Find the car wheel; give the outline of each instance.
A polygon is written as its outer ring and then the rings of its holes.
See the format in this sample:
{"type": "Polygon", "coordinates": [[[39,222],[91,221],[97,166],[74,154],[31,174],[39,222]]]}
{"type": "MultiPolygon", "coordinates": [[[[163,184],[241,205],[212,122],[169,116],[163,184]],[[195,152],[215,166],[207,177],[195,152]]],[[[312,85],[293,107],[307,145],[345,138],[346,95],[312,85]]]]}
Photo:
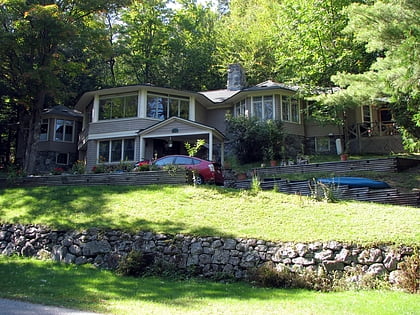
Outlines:
{"type": "Polygon", "coordinates": [[[200,185],[204,184],[204,180],[202,176],[198,175],[195,177],[195,179],[194,184],[199,185],[200,185]]]}

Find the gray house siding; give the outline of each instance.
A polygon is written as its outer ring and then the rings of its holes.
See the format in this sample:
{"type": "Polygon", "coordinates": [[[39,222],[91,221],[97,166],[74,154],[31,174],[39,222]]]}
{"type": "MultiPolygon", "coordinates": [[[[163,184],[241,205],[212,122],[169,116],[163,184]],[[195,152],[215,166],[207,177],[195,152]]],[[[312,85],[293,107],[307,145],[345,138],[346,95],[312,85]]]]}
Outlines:
{"type": "Polygon", "coordinates": [[[153,119],[137,118],[132,119],[117,119],[113,120],[99,121],[94,123],[90,123],[89,128],[89,134],[91,135],[108,133],[115,133],[127,131],[138,131],[149,127],[159,122],[159,120],[153,119]]]}

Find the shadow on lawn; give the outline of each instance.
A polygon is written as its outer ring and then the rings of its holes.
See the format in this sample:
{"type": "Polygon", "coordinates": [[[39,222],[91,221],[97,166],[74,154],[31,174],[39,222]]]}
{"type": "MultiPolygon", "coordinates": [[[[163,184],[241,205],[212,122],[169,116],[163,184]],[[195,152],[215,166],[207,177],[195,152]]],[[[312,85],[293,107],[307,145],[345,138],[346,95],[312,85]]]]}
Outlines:
{"type": "MultiPolygon", "coordinates": [[[[145,219],[136,219],[125,213],[114,217],[107,215],[114,210],[109,208],[108,201],[115,195],[126,193],[144,194],[162,191],[168,196],[172,196],[174,187],[163,185],[152,185],[148,186],[71,186],[43,187],[7,189],[1,192],[9,197],[0,196],[0,217],[8,223],[41,224],[56,229],[88,229],[93,227],[107,229],[122,229],[133,233],[143,231],[163,232],[174,235],[178,233],[183,233],[187,230],[194,235],[211,236],[209,235],[230,236],[212,227],[201,225],[192,230],[186,223],[167,220],[157,222],[145,219]]],[[[225,192],[220,189],[214,188],[214,194],[235,194],[236,192],[225,192]]]]}
{"type": "Polygon", "coordinates": [[[201,308],[203,299],[224,299],[241,300],[256,299],[263,300],[272,299],[272,294],[281,299],[297,299],[303,290],[289,290],[285,291],[256,288],[244,283],[225,284],[217,282],[198,280],[189,280],[183,281],[152,277],[141,278],[121,277],[108,271],[98,270],[85,266],[64,266],[51,262],[40,263],[29,260],[22,260],[15,258],[0,258],[0,276],[2,280],[3,286],[7,288],[1,296],[8,298],[22,298],[31,302],[95,310],[101,312],[110,311],[107,307],[107,302],[116,301],[130,301],[129,303],[151,302],[171,306],[193,308],[201,308]]]}

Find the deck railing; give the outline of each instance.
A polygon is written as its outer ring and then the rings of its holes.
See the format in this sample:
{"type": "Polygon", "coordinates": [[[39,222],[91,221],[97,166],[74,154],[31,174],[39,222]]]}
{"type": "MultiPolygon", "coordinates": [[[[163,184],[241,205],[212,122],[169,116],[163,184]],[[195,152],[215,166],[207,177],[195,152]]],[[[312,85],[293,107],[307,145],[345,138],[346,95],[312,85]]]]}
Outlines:
{"type": "Polygon", "coordinates": [[[393,121],[389,121],[385,122],[370,122],[358,123],[351,126],[347,129],[351,138],[367,137],[378,136],[389,136],[398,135],[400,132],[397,124],[393,121]]]}

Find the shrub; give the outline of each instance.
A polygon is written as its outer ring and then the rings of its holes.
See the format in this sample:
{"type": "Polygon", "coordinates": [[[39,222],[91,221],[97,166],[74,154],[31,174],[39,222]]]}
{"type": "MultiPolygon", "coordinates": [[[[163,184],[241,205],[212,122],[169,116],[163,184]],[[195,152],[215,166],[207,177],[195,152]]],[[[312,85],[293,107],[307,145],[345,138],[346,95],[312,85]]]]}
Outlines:
{"type": "Polygon", "coordinates": [[[280,158],[282,153],[283,139],[282,126],[280,121],[261,121],[254,117],[246,117],[242,116],[238,117],[233,117],[229,115],[227,117],[227,130],[229,139],[232,141],[233,149],[240,163],[244,164],[248,163],[261,161],[265,158],[276,159],[280,158]]]}
{"type": "Polygon", "coordinates": [[[317,201],[334,202],[338,202],[340,199],[340,191],[338,187],[338,185],[332,184],[328,185],[314,180],[313,185],[310,185],[311,191],[311,197],[317,201]]]}
{"type": "Polygon", "coordinates": [[[96,174],[105,173],[107,170],[105,165],[103,164],[98,164],[92,167],[92,172],[96,174]]]}
{"type": "Polygon", "coordinates": [[[420,293],[420,258],[419,253],[420,252],[416,251],[410,256],[405,257],[404,261],[399,264],[399,273],[398,286],[402,289],[408,292],[413,293],[420,293]]]}
{"type": "Polygon", "coordinates": [[[272,263],[267,263],[251,271],[250,280],[254,283],[258,285],[263,287],[282,288],[308,288],[301,277],[295,272],[286,267],[285,267],[280,270],[275,269],[272,263]]]}
{"type": "Polygon", "coordinates": [[[120,260],[116,272],[121,275],[128,276],[132,276],[137,277],[145,274],[150,266],[154,263],[154,256],[151,254],[145,254],[140,251],[135,251],[133,250],[120,260]]]}
{"type": "Polygon", "coordinates": [[[72,167],[72,173],[75,174],[84,174],[86,170],[86,166],[84,162],[79,160],[75,162],[72,167]]]}

